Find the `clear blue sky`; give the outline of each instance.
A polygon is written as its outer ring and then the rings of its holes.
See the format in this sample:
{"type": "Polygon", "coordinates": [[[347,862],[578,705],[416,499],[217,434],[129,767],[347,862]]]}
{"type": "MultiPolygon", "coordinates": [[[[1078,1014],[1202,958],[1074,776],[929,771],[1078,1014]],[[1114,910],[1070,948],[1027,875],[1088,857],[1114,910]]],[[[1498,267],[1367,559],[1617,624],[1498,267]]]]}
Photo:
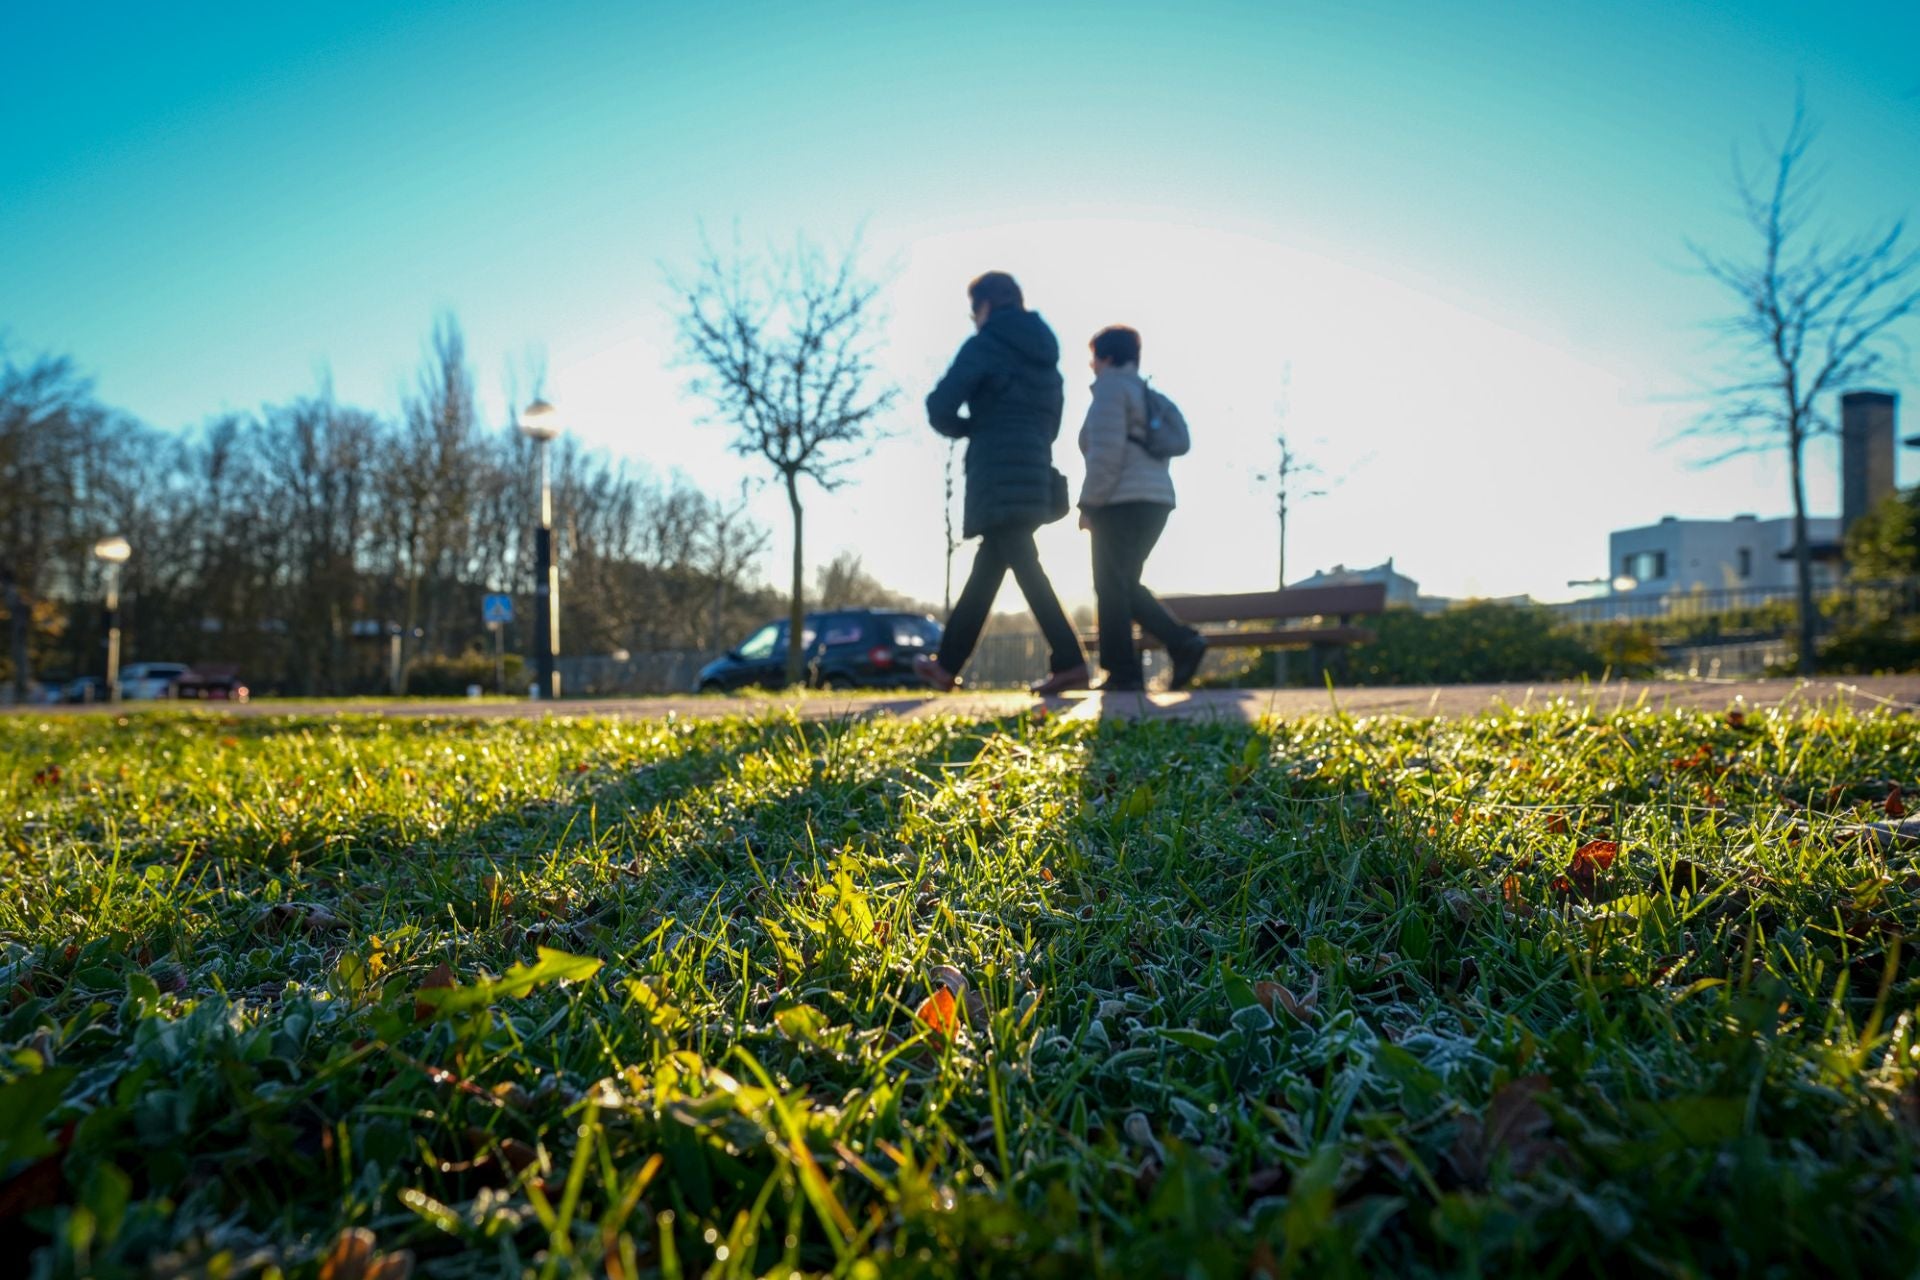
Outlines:
{"type": "MultiPolygon", "coordinates": [[[[495,414],[511,362],[544,350],[554,391],[585,439],[729,489],[744,469],[681,393],[660,266],[691,261],[703,225],[760,244],[804,231],[834,242],[864,223],[871,262],[889,273],[889,370],[905,389],[894,430],[847,492],[815,502],[809,559],[854,547],[888,583],[938,599],[940,446],[925,429],[918,400],[966,332],[961,287],[980,268],[1012,269],[1062,334],[1069,393],[1064,469],[1085,402],[1084,340],[1099,324],[1126,320],[1146,332],[1148,371],[1189,410],[1200,450],[1176,470],[1186,501],[1148,575],[1163,590],[1261,588],[1273,575],[1271,507],[1255,485],[1286,382],[1292,429],[1345,483],[1298,513],[1289,568],[1395,561],[1434,592],[1564,594],[1565,579],[1602,572],[1607,530],[1660,517],[1784,511],[1784,470],[1769,461],[1700,472],[1657,443],[1692,411],[1672,397],[1711,377],[1713,351],[1703,324],[1726,306],[1690,269],[1682,241],[1737,235],[1726,185],[1730,148],[1784,127],[1798,81],[1826,129],[1827,211],[1841,221],[1920,212],[1920,8],[1908,3],[1707,5],[1631,1],[1601,4],[851,4],[8,5],[0,19],[0,322],[16,352],[71,352],[112,402],[165,427],[300,394],[328,367],[343,398],[392,412],[437,310],[459,315],[495,414]]],[[[1065,596],[1090,596],[1083,541],[1061,525],[1042,544],[1065,596]]],[[[1919,432],[1920,378],[1908,362],[1890,380],[1919,432]]],[[[1829,456],[1812,479],[1816,510],[1836,507],[1829,456]]]]}

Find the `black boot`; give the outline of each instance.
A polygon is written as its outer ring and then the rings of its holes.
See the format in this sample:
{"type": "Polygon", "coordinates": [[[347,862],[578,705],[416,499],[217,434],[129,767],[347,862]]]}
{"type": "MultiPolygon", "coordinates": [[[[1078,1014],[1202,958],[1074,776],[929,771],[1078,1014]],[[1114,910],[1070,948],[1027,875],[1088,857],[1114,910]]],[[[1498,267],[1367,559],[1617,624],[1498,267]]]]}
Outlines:
{"type": "Polygon", "coordinates": [[[1205,638],[1196,634],[1190,642],[1171,652],[1172,668],[1169,689],[1177,691],[1189,687],[1205,656],[1208,648],[1205,638]]]}

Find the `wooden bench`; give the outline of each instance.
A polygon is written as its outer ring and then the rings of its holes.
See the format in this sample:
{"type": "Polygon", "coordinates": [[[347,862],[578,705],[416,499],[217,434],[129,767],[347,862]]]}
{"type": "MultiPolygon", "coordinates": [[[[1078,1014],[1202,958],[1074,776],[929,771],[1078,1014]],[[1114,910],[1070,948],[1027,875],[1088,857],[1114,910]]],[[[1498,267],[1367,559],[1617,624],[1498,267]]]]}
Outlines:
{"type": "MultiPolygon", "coordinates": [[[[1386,585],[1368,583],[1235,594],[1161,597],[1161,603],[1179,620],[1201,630],[1211,648],[1308,649],[1313,675],[1318,678],[1332,652],[1376,638],[1370,629],[1352,624],[1355,617],[1383,614],[1386,606],[1386,585]],[[1215,624],[1265,623],[1265,628],[1219,630],[1215,624]]],[[[1159,647],[1159,640],[1147,635],[1137,640],[1144,647],[1159,647]]],[[[1097,652],[1097,635],[1087,638],[1091,648],[1097,652]]]]}

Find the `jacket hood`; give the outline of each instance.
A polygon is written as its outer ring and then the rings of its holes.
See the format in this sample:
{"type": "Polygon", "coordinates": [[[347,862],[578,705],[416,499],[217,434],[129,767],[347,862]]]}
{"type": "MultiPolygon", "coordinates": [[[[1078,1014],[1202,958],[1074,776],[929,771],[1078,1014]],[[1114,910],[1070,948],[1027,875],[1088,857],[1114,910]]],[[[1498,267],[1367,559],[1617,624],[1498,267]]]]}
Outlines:
{"type": "Polygon", "coordinates": [[[994,310],[981,331],[983,336],[993,339],[1024,359],[1051,367],[1059,362],[1060,351],[1056,335],[1037,313],[1030,311],[1010,311],[994,310]]]}

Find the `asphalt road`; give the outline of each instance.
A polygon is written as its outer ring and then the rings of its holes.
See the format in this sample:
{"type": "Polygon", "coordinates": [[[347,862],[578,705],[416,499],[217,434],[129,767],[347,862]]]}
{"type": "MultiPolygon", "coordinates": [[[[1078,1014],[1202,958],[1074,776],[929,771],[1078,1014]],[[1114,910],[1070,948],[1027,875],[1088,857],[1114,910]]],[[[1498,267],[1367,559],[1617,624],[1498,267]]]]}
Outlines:
{"type": "MultiPolygon", "coordinates": [[[[1118,695],[1080,694],[1046,702],[1015,692],[956,693],[948,695],[896,693],[656,697],[566,700],[558,704],[501,700],[263,700],[242,705],[204,704],[206,709],[244,716],[363,714],[489,718],[560,716],[643,718],[701,718],[791,711],[804,719],[955,715],[986,719],[1019,714],[1045,704],[1051,713],[1071,718],[1221,718],[1249,720],[1265,715],[1302,716],[1339,710],[1350,715],[1458,716],[1564,698],[1605,708],[1629,707],[1725,709],[1743,702],[1748,707],[1834,703],[1905,713],[1920,710],[1920,675],[1802,680],[1655,681],[1474,685],[1339,689],[1214,690],[1177,694],[1118,695]]],[[[100,715],[107,707],[11,707],[13,714],[100,715]]],[[[181,705],[136,703],[127,709],[181,705]]]]}

